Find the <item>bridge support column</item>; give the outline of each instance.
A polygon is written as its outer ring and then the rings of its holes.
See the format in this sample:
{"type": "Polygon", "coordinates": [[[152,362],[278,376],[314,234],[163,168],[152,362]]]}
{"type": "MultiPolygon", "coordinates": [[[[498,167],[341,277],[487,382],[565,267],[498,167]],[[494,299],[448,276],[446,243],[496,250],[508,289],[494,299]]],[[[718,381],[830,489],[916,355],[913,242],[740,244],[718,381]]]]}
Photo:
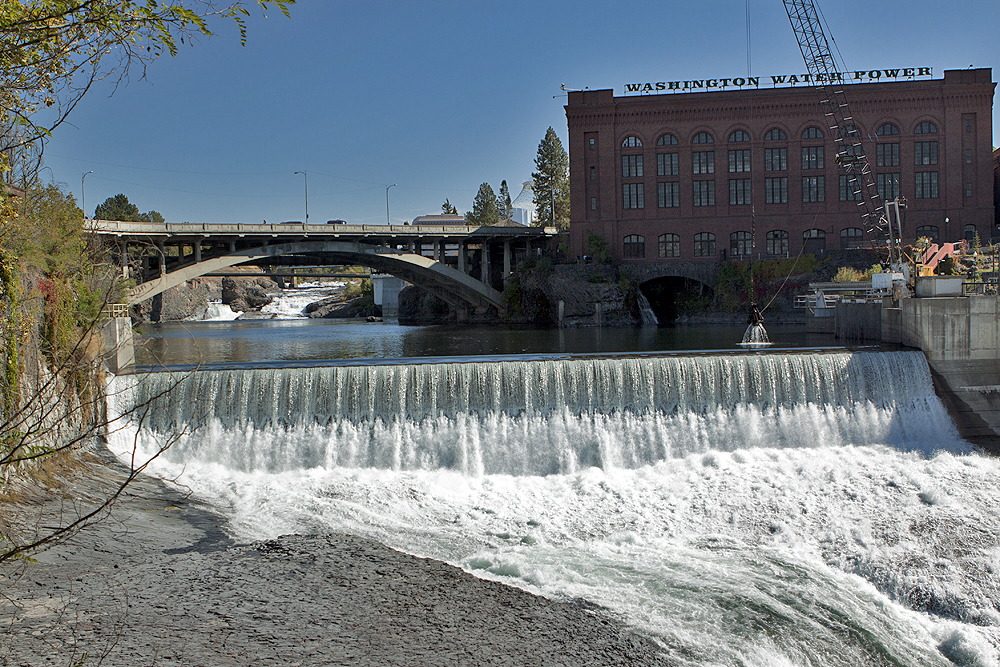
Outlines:
{"type": "Polygon", "coordinates": [[[504,280],[509,276],[511,272],[511,245],[510,240],[504,240],[503,245],[503,263],[504,280]]]}
{"type": "Polygon", "coordinates": [[[464,240],[459,242],[458,247],[458,269],[461,273],[466,274],[466,244],[464,240]]]}
{"type": "Polygon", "coordinates": [[[492,286],[490,282],[490,264],[489,255],[490,255],[488,243],[485,239],[482,243],[482,251],[481,249],[482,256],[480,276],[480,281],[484,283],[488,286],[492,286]]]}
{"type": "Polygon", "coordinates": [[[199,237],[195,242],[194,247],[195,262],[199,264],[202,260],[202,252],[201,243],[203,237],[199,237]]]}
{"type": "Polygon", "coordinates": [[[160,256],[159,259],[159,271],[161,276],[165,276],[167,272],[166,263],[166,257],[165,244],[161,241],[156,244],[160,256]]]}

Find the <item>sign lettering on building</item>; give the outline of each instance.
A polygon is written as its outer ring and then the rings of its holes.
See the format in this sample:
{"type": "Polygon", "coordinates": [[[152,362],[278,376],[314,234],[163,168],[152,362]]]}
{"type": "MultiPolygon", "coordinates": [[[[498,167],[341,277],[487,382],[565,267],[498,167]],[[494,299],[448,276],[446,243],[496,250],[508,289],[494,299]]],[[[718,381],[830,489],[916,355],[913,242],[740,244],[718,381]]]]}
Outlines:
{"type": "Polygon", "coordinates": [[[774,87],[785,86],[793,86],[803,84],[812,85],[834,81],[849,83],[866,83],[877,82],[889,79],[925,77],[932,77],[932,68],[928,67],[903,68],[845,72],[837,72],[826,75],[821,73],[814,76],[810,74],[773,75],[769,77],[743,77],[677,81],[668,81],[624,84],[624,94],[656,94],[666,92],[690,92],[715,89],[754,87],[759,89],[762,78],[765,85],[770,84],[774,87]]]}

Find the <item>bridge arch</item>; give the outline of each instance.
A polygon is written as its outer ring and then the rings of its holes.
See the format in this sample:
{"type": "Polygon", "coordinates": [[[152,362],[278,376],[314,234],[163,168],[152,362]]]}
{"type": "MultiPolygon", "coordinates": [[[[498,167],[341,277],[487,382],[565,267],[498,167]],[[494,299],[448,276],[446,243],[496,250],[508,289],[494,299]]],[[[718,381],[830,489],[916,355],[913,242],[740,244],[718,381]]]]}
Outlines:
{"type": "Polygon", "coordinates": [[[503,312],[501,293],[482,282],[440,261],[390,247],[342,241],[300,241],[252,247],[184,266],[138,285],[130,291],[128,301],[130,305],[139,303],[189,280],[233,266],[267,258],[298,254],[323,255],[330,263],[363,265],[383,273],[395,275],[424,289],[457,308],[472,306],[478,309],[493,307],[503,312]]]}

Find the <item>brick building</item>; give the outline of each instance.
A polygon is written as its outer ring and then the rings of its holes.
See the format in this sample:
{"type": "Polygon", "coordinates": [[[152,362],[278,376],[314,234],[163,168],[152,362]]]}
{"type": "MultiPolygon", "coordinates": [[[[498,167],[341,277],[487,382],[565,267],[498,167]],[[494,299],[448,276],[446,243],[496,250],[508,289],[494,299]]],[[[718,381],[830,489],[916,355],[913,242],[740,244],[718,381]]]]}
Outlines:
{"type": "MultiPolygon", "coordinates": [[[[571,254],[585,256],[589,232],[606,239],[615,258],[627,262],[712,261],[751,256],[751,202],[755,213],[754,257],[773,258],[870,244],[844,170],[836,165],[836,147],[814,87],[797,87],[615,97],[612,90],[570,92],[566,109],[569,132],[571,199],[571,254]]],[[[950,242],[978,233],[983,242],[1000,235],[995,226],[992,124],[993,83],[990,69],[946,70],[943,79],[847,84],[844,89],[880,192],[885,199],[905,197],[904,241],[923,236],[950,242]]]]}

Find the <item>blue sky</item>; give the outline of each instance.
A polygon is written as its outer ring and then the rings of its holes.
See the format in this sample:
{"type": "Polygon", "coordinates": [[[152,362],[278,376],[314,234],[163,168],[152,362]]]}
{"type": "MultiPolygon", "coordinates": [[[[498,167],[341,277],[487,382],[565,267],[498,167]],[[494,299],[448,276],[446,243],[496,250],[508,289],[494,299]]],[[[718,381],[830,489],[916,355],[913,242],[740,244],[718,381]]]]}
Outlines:
{"type": "MultiPolygon", "coordinates": [[[[246,47],[241,47],[235,26],[219,23],[217,35],[152,63],[142,80],[137,72],[111,95],[111,84],[97,85],[50,141],[45,156],[49,179],[64,183],[79,201],[84,171],[86,211],[121,191],[143,211],[158,210],[171,222],[273,222],[304,219],[306,178],[293,172],[307,171],[310,223],[342,218],[354,224],[385,223],[387,185],[393,224],[439,210],[446,197],[463,212],[469,209],[482,181],[497,189],[505,178],[515,198],[530,177],[538,144],[550,125],[567,141],[561,84],[571,88],[612,88],[621,96],[625,83],[739,76],[747,74],[746,1],[721,0],[694,2],[522,2],[491,3],[300,0],[288,20],[276,11],[265,18],[255,11],[246,47]]],[[[1000,3],[990,0],[952,2],[828,0],[819,4],[849,70],[931,66],[937,79],[945,69],[992,66],[994,82],[1000,71],[1000,3]]],[[[805,70],[781,1],[750,0],[752,71],[761,77],[805,70]]],[[[994,146],[1000,129],[1000,112],[994,107],[994,146]]]]}

